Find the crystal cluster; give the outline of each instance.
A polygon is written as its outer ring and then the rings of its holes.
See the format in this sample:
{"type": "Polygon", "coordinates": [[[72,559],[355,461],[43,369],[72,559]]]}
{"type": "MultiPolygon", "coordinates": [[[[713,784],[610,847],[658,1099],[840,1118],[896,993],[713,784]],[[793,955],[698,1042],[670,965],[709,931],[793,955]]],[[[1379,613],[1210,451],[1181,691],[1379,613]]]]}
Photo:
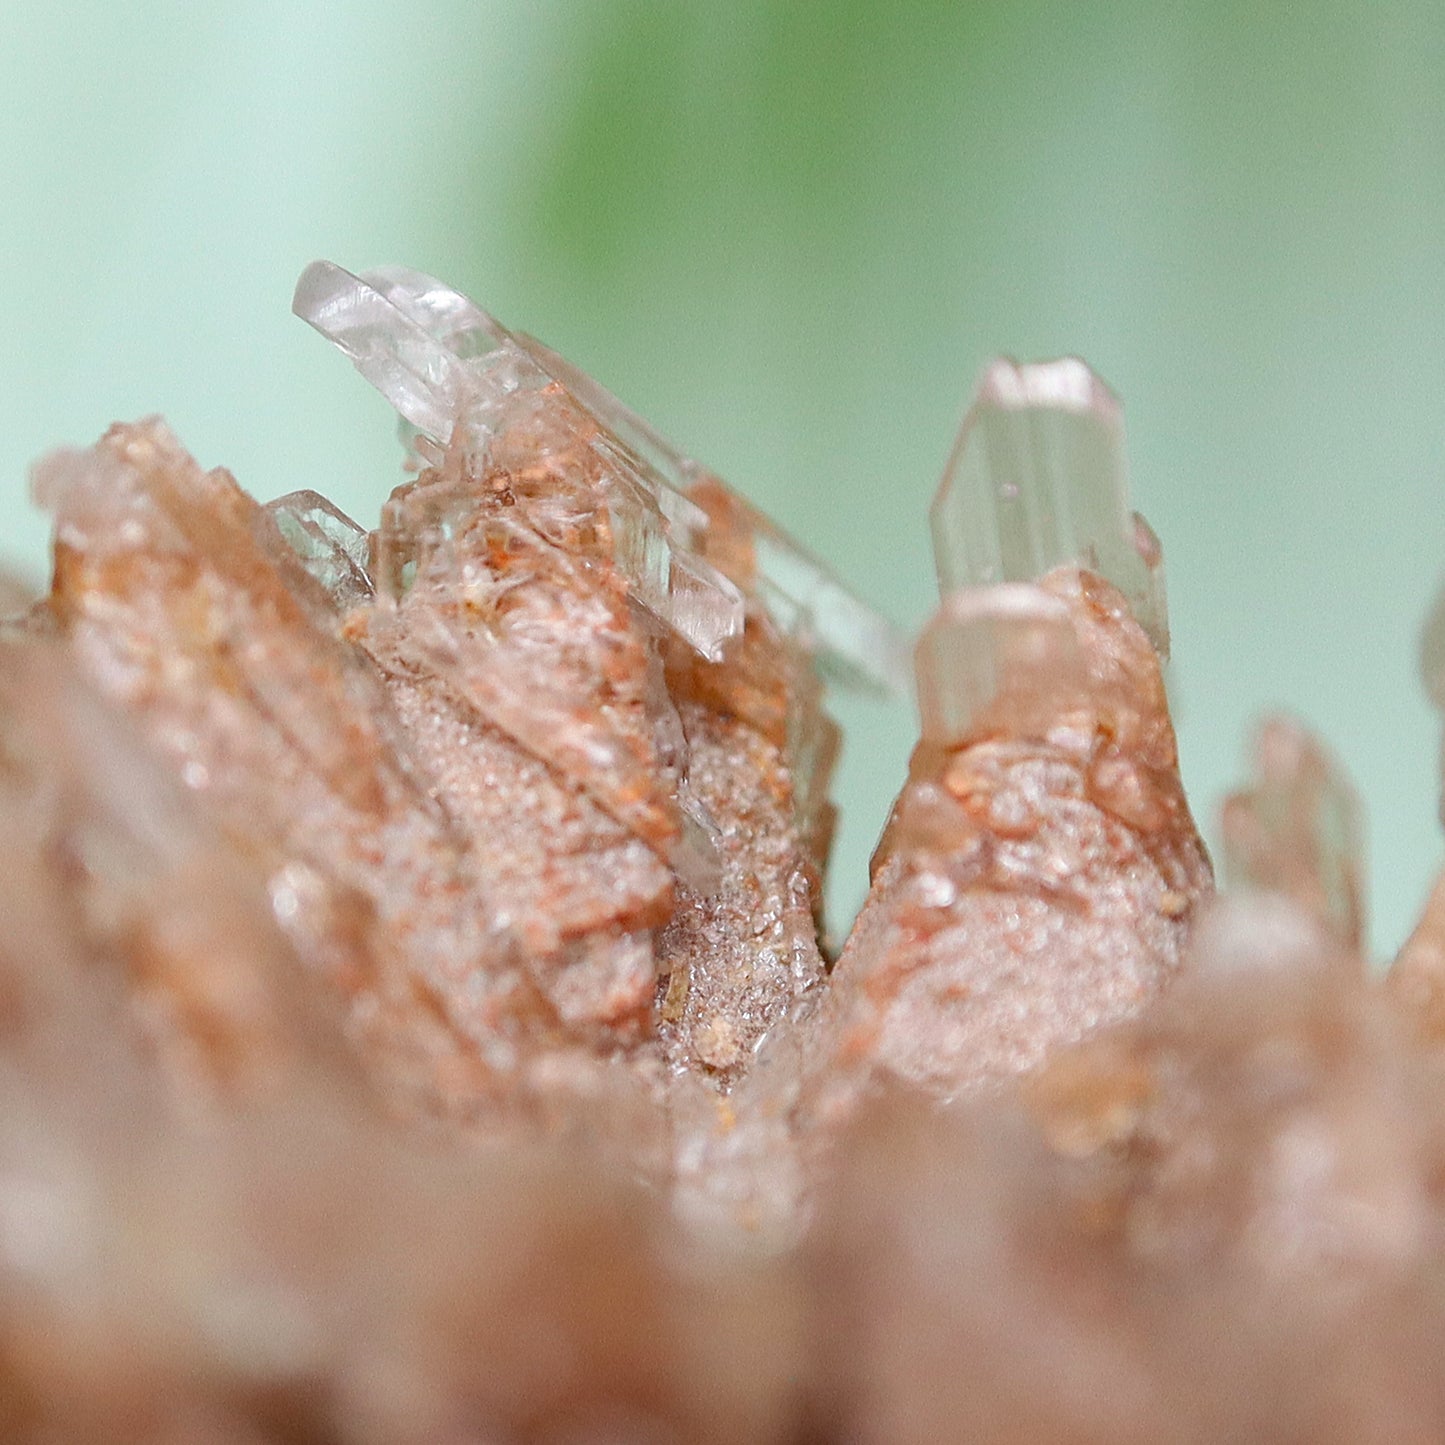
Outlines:
{"type": "MultiPolygon", "coordinates": [[[[874,859],[871,894],[835,962],[818,942],[839,732],[824,710],[829,686],[896,691],[911,674],[898,634],[738,494],[566,362],[427,275],[313,265],[294,304],[397,408],[412,468],[369,531],[308,490],[262,505],[148,419],[38,465],[34,492],[56,519],[49,595],[0,592],[0,1437],[22,1441],[393,1442],[1430,1440],[1444,1434],[1445,884],[1383,980],[1364,966],[1359,806],[1339,767],[1299,723],[1274,718],[1259,732],[1254,780],[1224,804],[1226,892],[1219,897],[1181,785],[1161,669],[1168,638],[1158,540],[1129,508],[1119,404],[1082,362],[993,363],[982,379],[932,509],[941,598],[912,655],[922,734],[874,859]]],[[[1431,624],[1425,666],[1438,699],[1441,645],[1431,624]]]]}

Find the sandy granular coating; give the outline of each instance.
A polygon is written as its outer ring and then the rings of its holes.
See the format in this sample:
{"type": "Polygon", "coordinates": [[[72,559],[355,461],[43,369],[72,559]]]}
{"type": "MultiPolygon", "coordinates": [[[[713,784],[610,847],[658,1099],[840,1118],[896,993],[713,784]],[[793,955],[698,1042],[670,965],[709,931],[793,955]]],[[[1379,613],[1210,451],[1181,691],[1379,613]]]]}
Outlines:
{"type": "Polygon", "coordinates": [[[0,630],[0,1435],[22,1442],[728,1442],[1435,1440],[1445,1434],[1445,1105],[1438,898],[1383,985],[1324,911],[1317,840],[1280,832],[1297,890],[1219,898],[1182,789],[1157,657],[1112,586],[1073,567],[1040,584],[1065,610],[1082,665],[1029,696],[1007,680],[962,736],[923,738],[884,837],[868,903],[831,971],[816,940],[833,736],[802,628],[784,629],[762,604],[744,509],[709,491],[710,555],[746,596],[745,631],[706,660],[637,605],[617,559],[597,425],[556,386],[525,394],[491,450],[444,449],[391,500],[364,570],[356,557],[297,559],[276,521],[222,472],[203,473],[158,422],[120,428],[40,473],[59,528],[51,596],[0,630]]]}

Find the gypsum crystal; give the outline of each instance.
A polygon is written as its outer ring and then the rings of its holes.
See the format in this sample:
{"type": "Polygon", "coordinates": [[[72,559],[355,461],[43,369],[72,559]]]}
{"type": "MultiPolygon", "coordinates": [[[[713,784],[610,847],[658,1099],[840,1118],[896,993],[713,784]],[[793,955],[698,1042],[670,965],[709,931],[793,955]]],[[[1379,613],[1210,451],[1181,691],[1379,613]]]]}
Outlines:
{"type": "MultiPolygon", "coordinates": [[[[502,327],[460,295],[418,274],[393,269],[355,276],[328,262],[315,262],[301,277],[292,306],[296,313],[335,344],[408,421],[435,444],[448,443],[459,427],[468,446],[483,447],[516,396],[546,388],[552,380],[502,327]]],[[[691,554],[664,508],[635,473],[616,467],[606,469],[617,560],[641,603],[708,657],[716,657],[724,641],[741,628],[742,600],[735,587],[691,554]]]]}
{"type": "MultiPolygon", "coordinates": [[[[957,648],[974,681],[933,707],[870,906],[830,978],[818,964],[780,740],[808,712],[789,639],[742,582],[743,624],[716,664],[620,605],[611,616],[629,687],[666,690],[682,736],[646,701],[655,795],[674,789],[675,753],[688,750],[710,812],[755,833],[723,881],[725,906],[702,911],[633,833],[445,693],[446,611],[492,598],[469,540],[505,508],[462,439],[423,443],[429,465],[369,538],[302,495],[261,509],[149,423],[41,470],[37,482],[59,514],[54,592],[0,650],[0,1433],[18,1440],[398,1442],[535,1439],[1124,1441],[1435,1439],[1445,1430],[1440,1179],[1445,1173],[1442,1053],[1408,993],[1317,962],[1352,943],[1307,932],[1292,959],[1257,929],[1256,898],[1224,899],[1230,926],[1179,937],[1208,878],[1179,789],[1156,654],[1118,589],[1076,564],[959,595],[921,651],[957,648]],[[420,1128],[375,1058],[397,1046],[378,1011],[450,1080],[472,1063],[496,1092],[453,1131],[420,1128]],[[647,946],[675,951],[635,1033],[578,1030],[647,946]],[[631,859],[672,920],[621,939],[607,891],[564,875],[605,858],[602,877],[631,859]],[[1169,987],[1130,997],[1079,957],[1154,951],[1169,987]],[[473,909],[493,950],[448,975],[434,946],[450,911],[473,909]],[[594,918],[614,955],[561,957],[541,914],[594,918]],[[1011,1004],[979,971],[1011,954],[1011,1004]],[[747,883],[767,860],[799,893],[747,883]],[[724,974],[707,977],[717,934],[734,950],[724,974]],[[975,665],[958,625],[994,639],[975,665]],[[1049,668],[1055,638],[1079,668],[1049,668]],[[338,1021],[333,989],[362,1007],[338,1021]]],[[[533,603],[574,596],[580,620],[612,585],[583,528],[527,586],[533,603]]],[[[483,439],[517,461],[579,431],[559,391],[483,439]]],[[[722,574],[747,579],[754,527],[703,492],[699,555],[722,574]]],[[[559,508],[593,486],[596,452],[547,450],[559,508]]],[[[535,665],[567,667],[567,620],[535,665]]],[[[1270,845],[1306,853],[1309,838],[1285,827],[1270,845]]]]}
{"type": "MultiPolygon", "coordinates": [[[[597,383],[530,336],[512,334],[472,301],[431,276],[400,267],[382,267],[356,277],[327,262],[316,262],[300,278],[293,309],[341,348],[423,437],[436,447],[459,426],[474,448],[516,416],[521,395],[557,385],[597,423],[588,445],[600,460],[613,532],[614,558],[641,604],[713,661],[726,639],[740,634],[742,611],[755,597],[800,657],[786,733],[798,822],[804,834],[822,841],[832,832],[825,792],[837,750],[836,736],[806,682],[814,664],[834,683],[876,693],[902,690],[907,654],[896,631],[839,583],[823,565],[699,464],[686,457],[597,383]],[[711,517],[700,499],[722,509],[726,517],[711,517]],[[423,337],[441,352],[432,356],[423,337]]],[[[693,854],[706,860],[710,822],[683,789],[679,799],[693,854]]],[[[524,736],[503,695],[491,697],[492,715],[516,736],[524,736]]],[[[379,558],[380,581],[397,593],[410,584],[379,558]]]]}
{"type": "Polygon", "coordinates": [[[1076,565],[1103,575],[1122,592],[1162,657],[1168,657],[1168,623],[1159,543],[1142,518],[1129,511],[1121,405],[1103,381],[1077,358],[1023,365],[1000,357],[985,369],[944,472],[930,513],[938,580],[942,591],[1007,582],[1033,582],[1060,565],[1076,565]]]}
{"type": "MultiPolygon", "coordinates": [[[[708,517],[687,495],[700,481],[717,479],[675,448],[595,381],[529,335],[511,333],[469,299],[430,276],[401,267],[383,267],[355,277],[328,262],[315,262],[301,277],[293,309],[341,348],[411,424],[437,444],[446,441],[457,418],[484,432],[494,396],[535,384],[561,384],[601,427],[594,443],[612,464],[608,471],[618,490],[612,504],[620,525],[619,557],[642,602],[708,657],[741,628],[740,600],[726,579],[696,556],[697,535],[708,527],[708,517]],[[421,336],[429,337],[441,355],[431,356],[421,336]]],[[[903,647],[896,633],[761,513],[749,512],[757,587],[784,631],[804,634],[836,680],[897,691],[903,682],[903,647]]]]}

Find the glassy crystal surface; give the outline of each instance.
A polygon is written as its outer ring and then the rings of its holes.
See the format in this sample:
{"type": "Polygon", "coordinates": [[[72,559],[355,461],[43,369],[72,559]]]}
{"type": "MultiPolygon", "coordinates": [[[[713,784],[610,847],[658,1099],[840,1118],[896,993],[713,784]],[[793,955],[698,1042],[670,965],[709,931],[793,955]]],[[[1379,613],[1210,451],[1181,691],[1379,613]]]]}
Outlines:
{"type": "Polygon", "coordinates": [[[367,532],[317,492],[304,490],[275,499],[263,508],[307,571],[321,584],[340,610],[347,610],[373,598],[375,591],[369,571],[369,545],[367,532]]]}
{"type": "Polygon", "coordinates": [[[898,629],[855,596],[822,562],[812,555],[755,508],[742,506],[750,525],[757,590],[779,628],[798,639],[816,658],[829,681],[857,691],[883,694],[907,692],[909,675],[906,646],[898,629]]]}
{"type": "Polygon", "coordinates": [[[924,740],[946,746],[957,746],[968,740],[984,714],[1003,701],[1010,726],[1027,725],[1027,718],[1057,712],[1072,689],[1084,693],[1089,679],[1069,610],[1063,601],[1037,587],[1021,583],[1006,583],[952,593],[919,638],[915,662],[924,740]]]}
{"type": "MultiPolygon", "coordinates": [[[[707,516],[687,494],[707,474],[602,386],[531,336],[511,333],[475,303],[433,277],[401,267],[382,267],[354,276],[327,262],[309,267],[297,289],[295,312],[336,343],[411,425],[435,442],[446,442],[457,419],[483,429],[505,424],[505,412],[497,409],[511,393],[557,384],[599,424],[592,446],[602,460],[620,565],[642,604],[712,658],[741,627],[741,602],[734,584],[697,556],[707,516]]],[[[861,602],[819,562],[763,516],[751,509],[758,591],[782,628],[807,641],[830,676],[845,685],[888,691],[904,690],[907,678],[905,649],[897,630],[861,602]]]]}
{"type": "MultiPolygon", "coordinates": [[[[729,494],[729,523],[747,532],[748,577],[731,579],[759,594],[778,626],[810,648],[831,681],[863,691],[904,692],[908,685],[907,649],[899,632],[846,587],[827,566],[749,503],[729,494]]],[[[683,518],[670,513],[674,522],[696,528],[707,526],[707,518],[688,499],[695,490],[726,486],[713,473],[681,452],[603,386],[532,337],[520,334],[515,338],[601,422],[659,480],[659,502],[670,496],[690,509],[683,518]]]]}
{"type": "Polygon", "coordinates": [[[1289,717],[1272,717],[1262,725],[1253,744],[1255,776],[1251,786],[1228,797],[1222,811],[1226,880],[1230,887],[1280,893],[1294,900],[1351,947],[1360,946],[1364,927],[1362,818],[1357,795],[1340,766],[1306,728],[1289,717]]]}
{"type": "Polygon", "coordinates": [[[467,386],[463,360],[393,302],[384,291],[328,262],[315,262],[301,274],[293,300],[293,312],[333,342],[406,419],[428,435],[442,441],[449,437],[467,386]]]}
{"type": "Polygon", "coordinates": [[[1168,627],[1160,547],[1146,523],[1129,509],[1121,406],[1102,380],[1076,357],[1033,365],[998,358],[987,367],[961,429],[930,511],[937,571],[942,590],[1037,579],[1059,565],[1074,564],[1101,574],[1118,587],[1162,656],[1168,657],[1168,627]]]}
{"type": "MultiPolygon", "coordinates": [[[[356,280],[371,318],[347,342],[415,414],[439,346],[463,367],[444,438],[416,430],[417,467],[370,537],[313,493],[259,507],[227,473],[201,470],[157,420],[124,427],[36,469],[36,492],[57,515],[53,581],[18,624],[0,624],[0,1440],[111,1445],[511,1441],[872,1442],[1438,1441],[1445,1438],[1445,882],[1387,982],[1340,962],[1359,933],[1359,818],[1339,770],[1297,724],[1267,726],[1252,787],[1231,801],[1224,831],[1239,891],[1218,900],[1183,790],[1158,653],[1108,578],[1070,557],[1037,577],[953,588],[918,648],[925,725],[867,903],[833,968],[817,945],[827,775],[838,736],[821,712],[821,675],[881,656],[811,560],[721,486],[577,373],[430,278],[393,268],[356,280]],[[715,662],[698,654],[718,575],[730,579],[743,619],[715,662]]],[[[1095,406],[1066,368],[1028,404],[1095,406]]],[[[1445,702],[1445,621],[1426,633],[1428,685],[1445,702]]],[[[1150,568],[1159,545],[1137,520],[1125,535],[1150,568]]]]}
{"type": "MultiPolygon", "coordinates": [[[[297,315],[329,338],[417,431],[440,445],[456,439],[481,448],[528,409],[527,397],[555,385],[555,379],[509,332],[469,299],[430,276],[401,267],[381,268],[356,276],[324,260],[309,266],[298,284],[293,306],[297,315]]],[[[741,630],[743,605],[735,586],[691,551],[689,529],[701,515],[644,467],[613,449],[601,434],[591,442],[603,464],[599,476],[611,514],[615,561],[640,603],[707,657],[717,658],[725,641],[741,630]]]]}

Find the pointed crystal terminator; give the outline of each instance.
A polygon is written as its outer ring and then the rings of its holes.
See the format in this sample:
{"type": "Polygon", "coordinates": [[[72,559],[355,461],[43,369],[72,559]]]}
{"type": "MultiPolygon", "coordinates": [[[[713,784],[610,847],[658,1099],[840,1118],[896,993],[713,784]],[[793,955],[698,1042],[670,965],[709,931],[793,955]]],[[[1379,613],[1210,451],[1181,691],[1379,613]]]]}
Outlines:
{"type": "Polygon", "coordinates": [[[903,694],[909,689],[907,645],[897,629],[850,591],[827,567],[763,514],[735,494],[713,472],[678,450],[602,385],[532,337],[518,333],[515,339],[616,438],[657,484],[659,503],[674,523],[706,528],[709,519],[689,499],[697,487],[722,487],[730,496],[730,516],[748,530],[754,574],[745,590],[755,590],[778,627],[807,647],[831,682],[861,692],[903,694]],[[669,497],[691,509],[684,519],[669,511],[669,497]]]}
{"type": "Polygon", "coordinates": [[[371,600],[375,592],[369,568],[369,538],[365,530],[318,493],[304,489],[273,500],[263,508],[309,574],[320,583],[340,611],[347,611],[371,600]]]}
{"type": "MultiPolygon", "coordinates": [[[[718,480],[694,460],[686,456],[597,381],[531,335],[510,332],[475,303],[432,276],[402,267],[388,266],[367,271],[359,278],[462,359],[488,356],[507,348],[520,348],[546,378],[559,384],[603,429],[593,446],[611,463],[613,473],[647,492],[687,551],[695,548],[709,518],[687,495],[698,482],[718,480]]],[[[781,629],[805,641],[833,681],[864,691],[903,692],[908,688],[907,650],[898,631],[848,591],[829,570],[761,513],[743,504],[754,547],[758,592],[781,629]]],[[[710,578],[693,579],[685,566],[678,578],[678,595],[695,604],[710,578]]]]}
{"type": "Polygon", "coordinates": [[[943,475],[930,514],[939,583],[945,596],[957,588],[1035,580],[1059,565],[1076,564],[1103,575],[1121,591],[1162,657],[1168,658],[1168,627],[1160,547],[1145,521],[1128,508],[1123,425],[1120,404],[1100,378],[1077,357],[1035,364],[996,359],[985,370],[943,475]]]}
{"type": "MultiPolygon", "coordinates": [[[[399,267],[384,267],[356,276],[329,262],[317,261],[302,274],[292,306],[296,314],[334,342],[423,437],[446,444],[460,422],[479,440],[507,422],[507,400],[520,391],[542,391],[555,380],[498,322],[469,299],[429,275],[399,267]]],[[[628,581],[636,600],[708,658],[717,659],[726,640],[742,631],[744,606],[738,589],[693,551],[695,529],[707,521],[701,510],[637,467],[619,466],[600,437],[591,444],[602,460],[616,564],[628,581]]]]}
{"type": "Polygon", "coordinates": [[[1343,770],[1310,731],[1293,719],[1278,716],[1265,719],[1254,741],[1255,776],[1252,785],[1227,797],[1221,814],[1227,886],[1285,895],[1303,908],[1353,950],[1362,946],[1364,931],[1362,812],[1355,792],[1343,770]]]}
{"type": "Polygon", "coordinates": [[[758,593],[779,628],[797,638],[818,659],[818,665],[831,682],[858,692],[905,695],[909,688],[908,648],[897,628],[854,595],[824,565],[756,509],[744,507],[751,525],[758,593]]]}
{"type": "Polygon", "coordinates": [[[1068,607],[1060,598],[1027,583],[1005,583],[983,588],[962,589],[951,594],[920,636],[915,656],[923,739],[949,749],[974,739],[984,723],[1024,735],[1049,727],[1072,692],[1085,697],[1089,686],[1088,672],[1068,607]]]}
{"type": "MultiPolygon", "coordinates": [[[[695,554],[709,518],[687,493],[702,480],[715,480],[593,379],[531,336],[510,332],[470,299],[425,273],[398,266],[379,267],[355,277],[330,263],[317,261],[302,278],[295,305],[296,313],[333,340],[395,405],[409,424],[434,441],[445,442],[458,411],[468,400],[465,372],[478,377],[479,367],[506,374],[500,385],[471,387],[470,403],[523,386],[556,382],[601,426],[594,443],[614,491],[608,502],[619,537],[619,552],[638,561],[642,571],[629,575],[643,604],[677,629],[706,656],[716,657],[723,642],[741,629],[741,601],[731,583],[695,554]],[[423,361],[423,337],[465,368],[461,378],[445,360],[423,361]],[[397,336],[396,355],[386,357],[376,329],[389,319],[397,336]],[[418,385],[433,384],[430,407],[417,397],[418,385]],[[671,560],[664,578],[658,560],[665,555],[671,560]],[[661,513],[661,529],[650,514],[661,513]]],[[[908,676],[905,644],[897,630],[848,591],[830,571],[755,509],[746,508],[755,554],[757,591],[780,627],[807,643],[833,681],[867,691],[906,692],[908,676]]]]}
{"type": "Polygon", "coordinates": [[[308,266],[298,281],[293,300],[293,312],[337,346],[408,422],[440,442],[448,438],[466,390],[466,368],[459,357],[374,286],[328,261],[317,261],[308,266]]]}

